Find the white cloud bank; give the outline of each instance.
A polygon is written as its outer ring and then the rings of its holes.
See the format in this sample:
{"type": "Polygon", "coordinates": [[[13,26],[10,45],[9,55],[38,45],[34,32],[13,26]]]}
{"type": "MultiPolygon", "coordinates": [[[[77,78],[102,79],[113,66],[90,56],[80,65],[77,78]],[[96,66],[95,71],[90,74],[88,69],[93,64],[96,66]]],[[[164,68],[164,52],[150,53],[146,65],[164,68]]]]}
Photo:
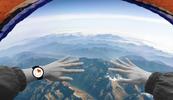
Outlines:
{"type": "Polygon", "coordinates": [[[72,15],[66,15],[48,16],[29,18],[26,19],[22,22],[18,24],[15,28],[0,44],[0,49],[2,49],[10,46],[11,45],[15,44],[16,41],[20,41],[29,38],[46,35],[50,34],[69,33],[74,33],[79,32],[84,34],[85,35],[106,34],[106,33],[110,34],[121,35],[128,37],[135,38],[140,40],[145,41],[156,48],[157,48],[166,52],[168,52],[173,53],[173,39],[172,41],[173,33],[173,26],[170,24],[165,20],[161,18],[160,19],[144,17],[134,16],[121,15],[101,14],[82,14],[74,15],[76,14],[72,15]]]}

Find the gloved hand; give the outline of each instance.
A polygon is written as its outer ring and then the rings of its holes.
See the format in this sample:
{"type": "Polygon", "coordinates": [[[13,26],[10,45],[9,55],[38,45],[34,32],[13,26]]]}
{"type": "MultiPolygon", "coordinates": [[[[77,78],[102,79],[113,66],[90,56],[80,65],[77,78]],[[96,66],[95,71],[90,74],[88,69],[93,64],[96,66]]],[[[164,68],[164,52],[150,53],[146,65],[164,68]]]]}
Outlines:
{"type": "Polygon", "coordinates": [[[47,65],[43,66],[44,71],[45,69],[45,74],[44,74],[46,79],[50,80],[51,81],[57,81],[55,80],[63,81],[67,81],[74,80],[70,77],[64,76],[66,74],[70,74],[84,72],[84,70],[82,69],[73,69],[69,67],[72,67],[79,66],[83,64],[84,63],[79,62],[79,59],[77,58],[69,58],[71,57],[60,60],[54,62],[47,65]],[[66,69],[67,68],[69,69],[66,69]]]}
{"type": "MultiPolygon", "coordinates": [[[[73,58],[67,57],[69,58],[64,58],[64,59],[53,62],[44,66],[40,66],[44,69],[44,77],[42,77],[51,81],[67,81],[74,80],[70,77],[65,76],[65,74],[69,74],[76,73],[84,72],[84,69],[73,69],[69,67],[72,67],[79,66],[83,64],[81,61],[80,63],[78,58],[73,58]]],[[[24,73],[28,83],[34,80],[36,80],[36,79],[32,74],[32,68],[27,68],[29,69],[22,69],[22,70],[24,73]]]]}
{"type": "Polygon", "coordinates": [[[127,58],[126,57],[126,61],[123,61],[119,59],[112,61],[111,61],[114,65],[114,67],[112,68],[110,68],[107,70],[112,71],[118,72],[118,73],[127,75],[127,78],[119,78],[115,80],[119,82],[119,83],[123,83],[134,84],[132,85],[137,84],[143,84],[141,83],[145,84],[151,74],[151,73],[144,70],[137,66],[133,63],[127,58]]]}

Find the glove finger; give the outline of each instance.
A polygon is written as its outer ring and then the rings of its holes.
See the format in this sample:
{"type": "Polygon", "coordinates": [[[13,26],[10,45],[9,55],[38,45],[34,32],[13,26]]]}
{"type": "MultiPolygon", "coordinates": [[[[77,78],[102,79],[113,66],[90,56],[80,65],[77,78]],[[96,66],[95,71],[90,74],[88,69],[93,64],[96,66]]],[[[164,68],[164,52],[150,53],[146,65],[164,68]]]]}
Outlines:
{"type": "Polygon", "coordinates": [[[78,58],[74,58],[76,59],[71,59],[67,61],[63,62],[64,63],[66,64],[71,63],[76,63],[80,62],[80,59],[78,58]]]}
{"type": "Polygon", "coordinates": [[[78,62],[76,63],[72,63],[64,64],[60,67],[72,67],[84,65],[83,64],[82,62],[78,62]]]}
{"type": "Polygon", "coordinates": [[[129,84],[133,83],[133,80],[132,79],[128,79],[122,78],[124,79],[117,79],[117,82],[121,83],[125,83],[129,84]]]}
{"type": "Polygon", "coordinates": [[[116,61],[111,61],[111,64],[112,62],[115,66],[113,67],[118,68],[126,70],[129,70],[130,68],[125,66],[121,64],[116,61]]]}
{"type": "Polygon", "coordinates": [[[121,69],[113,68],[108,68],[109,72],[110,71],[118,72],[124,74],[129,74],[129,72],[130,71],[121,69]]]}
{"type": "Polygon", "coordinates": [[[132,67],[137,67],[132,61],[127,58],[125,58],[127,62],[127,63],[131,65],[131,67],[134,66],[132,67]]]}
{"type": "Polygon", "coordinates": [[[61,81],[72,81],[73,79],[73,78],[65,76],[62,76],[58,78],[60,82],[61,81]]]}
{"type": "Polygon", "coordinates": [[[83,69],[66,69],[62,71],[63,73],[67,74],[80,73],[86,71],[83,69]]]}
{"type": "Polygon", "coordinates": [[[120,59],[117,59],[117,63],[118,61],[119,63],[125,65],[123,66],[129,67],[129,64],[124,61],[120,59]]]}
{"type": "Polygon", "coordinates": [[[69,59],[70,59],[72,58],[68,56],[66,57],[65,57],[59,60],[59,62],[64,62],[68,60],[69,59]]]}

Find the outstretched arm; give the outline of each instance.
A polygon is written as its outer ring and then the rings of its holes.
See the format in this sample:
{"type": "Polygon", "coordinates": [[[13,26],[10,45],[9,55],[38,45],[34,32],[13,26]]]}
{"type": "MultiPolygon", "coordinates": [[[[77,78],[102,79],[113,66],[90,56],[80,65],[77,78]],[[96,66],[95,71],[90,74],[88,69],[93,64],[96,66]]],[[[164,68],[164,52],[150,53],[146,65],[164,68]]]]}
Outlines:
{"type": "Polygon", "coordinates": [[[127,78],[117,79],[117,81],[121,83],[138,84],[144,83],[145,85],[145,92],[152,94],[154,98],[154,100],[172,100],[173,96],[173,72],[164,73],[156,72],[152,73],[145,71],[137,66],[128,59],[126,59],[126,61],[119,60],[113,61],[111,62],[114,64],[114,68],[109,68],[110,71],[120,72],[118,73],[127,75],[127,78]]]}
{"type": "MultiPolygon", "coordinates": [[[[82,65],[82,63],[78,61],[80,60],[77,58],[73,58],[67,57],[69,58],[65,58],[51,63],[41,67],[43,68],[45,73],[44,74],[43,78],[47,79],[51,81],[58,81],[56,80],[63,81],[67,81],[74,80],[70,77],[65,76],[66,74],[79,73],[85,71],[82,69],[74,69],[70,67],[73,67],[82,65]]],[[[22,69],[26,77],[27,81],[27,83],[36,80],[36,79],[32,74],[32,68],[27,68],[29,69],[22,69]]]]}
{"type": "MultiPolygon", "coordinates": [[[[15,96],[20,92],[24,90],[27,84],[28,83],[33,81],[37,79],[32,75],[32,68],[25,69],[13,68],[6,67],[0,66],[0,100],[10,100],[14,99],[15,96]]],[[[69,67],[73,67],[82,65],[82,63],[78,61],[80,60],[76,58],[64,58],[66,59],[59,60],[44,66],[41,67],[43,68],[45,73],[43,77],[44,78],[53,81],[58,81],[56,80],[63,81],[69,81],[73,79],[70,77],[65,76],[65,74],[77,73],[85,71],[82,69],[74,69],[69,67]]]]}
{"type": "Polygon", "coordinates": [[[138,84],[144,83],[144,84],[146,83],[148,79],[151,74],[151,73],[144,70],[137,66],[133,63],[127,58],[126,57],[126,61],[123,61],[119,59],[110,61],[114,64],[114,67],[113,68],[109,68],[110,71],[113,71],[118,72],[118,73],[127,75],[127,78],[123,78],[117,79],[118,82],[123,83],[138,84]]]}

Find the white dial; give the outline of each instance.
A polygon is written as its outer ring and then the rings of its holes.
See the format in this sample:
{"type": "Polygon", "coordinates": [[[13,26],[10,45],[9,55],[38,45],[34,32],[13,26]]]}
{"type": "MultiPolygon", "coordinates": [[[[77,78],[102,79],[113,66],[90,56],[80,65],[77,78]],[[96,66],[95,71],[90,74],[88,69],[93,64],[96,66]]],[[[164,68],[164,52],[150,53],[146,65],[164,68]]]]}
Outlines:
{"type": "Polygon", "coordinates": [[[37,67],[33,69],[33,76],[37,78],[41,78],[43,76],[44,72],[42,68],[41,67],[37,67]]]}

